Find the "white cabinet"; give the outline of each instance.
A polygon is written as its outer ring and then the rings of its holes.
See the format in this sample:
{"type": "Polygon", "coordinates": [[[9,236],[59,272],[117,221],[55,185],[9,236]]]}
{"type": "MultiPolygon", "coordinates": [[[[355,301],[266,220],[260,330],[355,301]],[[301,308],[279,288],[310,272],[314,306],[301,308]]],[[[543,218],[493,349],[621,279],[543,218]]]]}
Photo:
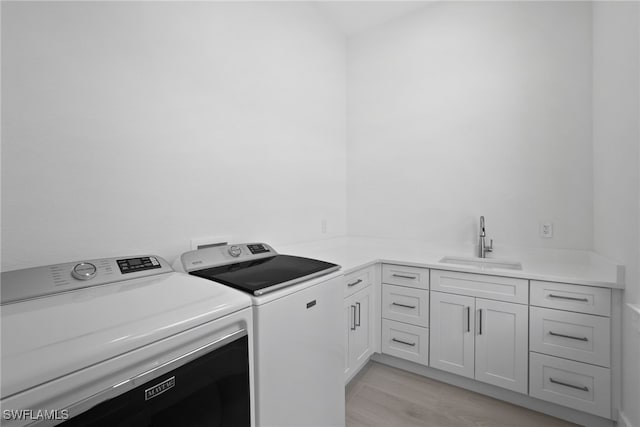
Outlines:
{"type": "Polygon", "coordinates": [[[534,397],[607,418],[611,418],[611,384],[612,380],[611,369],[611,289],[559,283],[532,281],[531,287],[530,328],[530,395],[534,397]]]}
{"type": "Polygon", "coordinates": [[[381,309],[382,317],[381,344],[381,352],[424,365],[429,365],[429,269],[390,264],[382,264],[382,288],[381,309]]]}
{"type": "Polygon", "coordinates": [[[606,367],[610,367],[610,318],[536,307],[530,307],[530,317],[531,321],[530,334],[530,350],[536,352],[606,367]]]}
{"type": "Polygon", "coordinates": [[[611,416],[611,375],[609,369],[565,359],[531,352],[530,357],[530,395],[539,399],[570,407],[582,411],[608,418],[611,416]]]}
{"type": "Polygon", "coordinates": [[[429,329],[405,323],[384,319],[382,321],[382,353],[391,355],[423,365],[428,365],[429,355],[429,329]]]}
{"type": "Polygon", "coordinates": [[[475,311],[475,298],[466,296],[436,292],[430,292],[430,311],[431,315],[430,326],[430,366],[439,369],[472,378],[474,377],[474,342],[475,319],[473,315],[475,311]]]}
{"type": "Polygon", "coordinates": [[[527,302],[528,284],[526,280],[433,270],[431,276],[432,291],[430,295],[430,366],[504,388],[526,394],[528,389],[528,305],[477,297],[488,295],[509,301],[527,302]],[[453,293],[433,291],[433,289],[447,290],[453,293]]]}
{"type": "Polygon", "coordinates": [[[351,379],[369,359],[373,351],[373,337],[374,327],[373,316],[374,310],[373,283],[374,269],[368,268],[345,277],[345,294],[349,295],[344,301],[343,311],[345,328],[345,350],[344,373],[346,382],[351,379]],[[351,289],[356,287],[360,289],[352,294],[351,289]],[[362,280],[354,285],[358,280],[362,280]]]}
{"type": "Polygon", "coordinates": [[[408,287],[384,284],[382,286],[382,317],[386,319],[398,321],[423,327],[428,327],[429,317],[429,290],[417,289],[408,287]]]}
{"type": "Polygon", "coordinates": [[[528,323],[528,307],[523,305],[477,298],[476,304],[477,321],[476,325],[475,360],[475,379],[504,388],[523,393],[527,393],[528,361],[528,345],[527,341],[528,323]]]}

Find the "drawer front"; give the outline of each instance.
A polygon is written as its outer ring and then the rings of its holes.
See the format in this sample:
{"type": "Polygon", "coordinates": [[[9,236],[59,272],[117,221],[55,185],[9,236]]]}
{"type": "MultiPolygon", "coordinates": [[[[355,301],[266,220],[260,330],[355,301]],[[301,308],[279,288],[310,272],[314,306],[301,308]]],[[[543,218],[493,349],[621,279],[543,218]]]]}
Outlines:
{"type": "Polygon", "coordinates": [[[528,286],[528,280],[514,278],[467,273],[455,272],[440,270],[431,270],[431,289],[444,292],[472,296],[495,300],[525,304],[527,304],[529,291],[528,286]]]}
{"type": "Polygon", "coordinates": [[[382,269],[382,282],[388,284],[424,289],[429,289],[429,269],[389,264],[383,264],[382,269]]]}
{"type": "Polygon", "coordinates": [[[388,319],[412,324],[424,327],[428,327],[429,317],[429,290],[410,288],[396,285],[382,284],[382,317],[388,319]]]}
{"type": "Polygon", "coordinates": [[[593,287],[560,283],[536,281],[531,281],[530,299],[532,305],[544,307],[604,316],[610,316],[611,310],[611,290],[606,288],[593,287]]]}
{"type": "Polygon", "coordinates": [[[373,283],[374,277],[374,267],[369,267],[348,274],[344,276],[344,296],[345,298],[349,296],[354,294],[360,290],[365,288],[373,283]]]}
{"type": "Polygon", "coordinates": [[[606,367],[610,367],[610,318],[535,307],[530,307],[530,350],[532,351],[598,365],[606,367]]]}
{"type": "Polygon", "coordinates": [[[530,396],[607,418],[611,418],[611,374],[609,369],[530,352],[530,396]]]}
{"type": "Polygon", "coordinates": [[[429,329],[390,320],[382,319],[382,340],[381,347],[382,353],[391,355],[417,363],[428,366],[429,348],[429,329]]]}

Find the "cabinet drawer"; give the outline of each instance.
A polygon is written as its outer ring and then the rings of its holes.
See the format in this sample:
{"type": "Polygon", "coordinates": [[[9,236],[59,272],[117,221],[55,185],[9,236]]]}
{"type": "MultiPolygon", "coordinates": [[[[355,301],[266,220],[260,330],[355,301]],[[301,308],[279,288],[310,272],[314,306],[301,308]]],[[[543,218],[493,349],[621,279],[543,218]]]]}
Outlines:
{"type": "Polygon", "coordinates": [[[344,296],[345,298],[372,284],[374,276],[374,267],[369,267],[348,274],[344,276],[344,296]]]}
{"type": "Polygon", "coordinates": [[[541,353],[557,356],[606,367],[610,367],[610,318],[535,307],[530,307],[530,350],[541,353]]]}
{"type": "Polygon", "coordinates": [[[528,280],[514,278],[468,273],[455,272],[440,270],[431,270],[431,289],[444,292],[472,296],[495,300],[525,304],[528,304],[528,280]]]}
{"type": "Polygon", "coordinates": [[[531,281],[531,305],[585,313],[606,316],[610,316],[611,308],[611,290],[606,288],[593,287],[560,283],[536,281],[531,281]]]}
{"type": "Polygon", "coordinates": [[[533,397],[607,418],[611,417],[611,374],[609,369],[535,353],[530,353],[530,395],[533,397]]]}
{"type": "Polygon", "coordinates": [[[424,327],[428,327],[429,315],[429,290],[410,288],[396,285],[382,284],[382,317],[388,319],[412,324],[424,327]]]}
{"type": "Polygon", "coordinates": [[[382,281],[383,283],[410,287],[422,289],[429,289],[429,269],[389,264],[383,264],[382,269],[382,281]]]}
{"type": "Polygon", "coordinates": [[[382,319],[382,340],[381,347],[382,353],[388,354],[424,365],[428,365],[429,349],[429,329],[390,320],[382,319]]]}

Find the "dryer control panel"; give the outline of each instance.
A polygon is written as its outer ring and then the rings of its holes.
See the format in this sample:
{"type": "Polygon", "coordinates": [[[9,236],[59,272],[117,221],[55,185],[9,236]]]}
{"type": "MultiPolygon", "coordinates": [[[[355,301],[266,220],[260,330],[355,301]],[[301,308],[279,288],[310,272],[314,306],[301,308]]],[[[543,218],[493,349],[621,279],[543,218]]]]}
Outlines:
{"type": "Polygon", "coordinates": [[[11,303],[94,286],[104,285],[130,279],[143,278],[174,271],[166,261],[159,256],[145,255],[130,257],[120,257],[88,260],[3,272],[1,277],[2,283],[1,304],[11,303]]]}
{"type": "Polygon", "coordinates": [[[278,255],[274,248],[265,243],[246,243],[244,244],[235,244],[215,246],[191,251],[184,253],[174,265],[178,271],[182,271],[189,272],[201,269],[249,261],[257,260],[278,255]]]}

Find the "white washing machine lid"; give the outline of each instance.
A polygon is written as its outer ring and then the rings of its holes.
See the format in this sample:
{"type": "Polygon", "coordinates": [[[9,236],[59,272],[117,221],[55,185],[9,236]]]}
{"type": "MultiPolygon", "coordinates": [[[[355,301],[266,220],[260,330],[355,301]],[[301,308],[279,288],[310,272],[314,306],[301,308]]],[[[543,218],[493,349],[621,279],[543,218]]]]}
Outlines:
{"type": "Polygon", "coordinates": [[[87,288],[1,306],[2,372],[1,395],[3,399],[93,365],[238,311],[251,305],[251,300],[247,295],[224,286],[176,272],[171,272],[144,278],[126,280],[107,285],[87,288]]]}

